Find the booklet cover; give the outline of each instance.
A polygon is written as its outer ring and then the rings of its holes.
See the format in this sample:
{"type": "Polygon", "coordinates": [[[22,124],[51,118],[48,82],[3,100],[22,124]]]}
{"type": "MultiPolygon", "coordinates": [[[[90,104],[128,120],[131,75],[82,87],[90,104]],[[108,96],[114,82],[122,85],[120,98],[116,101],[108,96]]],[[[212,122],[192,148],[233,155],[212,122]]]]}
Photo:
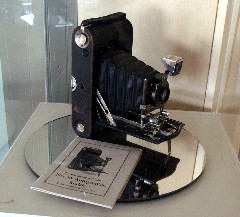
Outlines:
{"type": "Polygon", "coordinates": [[[121,195],[141,155],[141,151],[140,149],[103,142],[86,139],[77,137],[49,167],[45,173],[34,183],[31,189],[42,192],[58,196],[80,201],[109,208],[113,208],[116,201],[121,195]]]}

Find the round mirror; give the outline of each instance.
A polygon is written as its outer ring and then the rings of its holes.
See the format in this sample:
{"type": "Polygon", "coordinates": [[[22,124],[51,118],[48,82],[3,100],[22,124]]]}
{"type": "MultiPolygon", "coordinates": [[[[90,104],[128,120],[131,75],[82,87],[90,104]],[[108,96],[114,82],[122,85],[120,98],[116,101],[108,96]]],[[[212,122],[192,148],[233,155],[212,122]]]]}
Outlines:
{"type": "MultiPolygon", "coordinates": [[[[190,133],[187,130],[183,129],[179,136],[168,142],[164,142],[158,145],[154,144],[129,136],[127,136],[125,144],[143,148],[143,153],[124,191],[118,201],[119,202],[129,202],[147,200],[161,198],[176,192],[188,186],[196,180],[200,175],[202,173],[205,166],[206,158],[204,148],[196,138],[190,133]]],[[[71,116],[67,116],[48,123],[34,133],[28,141],[25,147],[25,155],[28,165],[35,175],[40,176],[71,142],[76,137],[71,125],[72,123],[71,116]]],[[[101,137],[97,136],[96,139],[113,142],[125,145],[113,135],[108,131],[105,135],[101,134],[101,137]],[[111,139],[106,139],[106,135],[111,136],[111,139]]]]}

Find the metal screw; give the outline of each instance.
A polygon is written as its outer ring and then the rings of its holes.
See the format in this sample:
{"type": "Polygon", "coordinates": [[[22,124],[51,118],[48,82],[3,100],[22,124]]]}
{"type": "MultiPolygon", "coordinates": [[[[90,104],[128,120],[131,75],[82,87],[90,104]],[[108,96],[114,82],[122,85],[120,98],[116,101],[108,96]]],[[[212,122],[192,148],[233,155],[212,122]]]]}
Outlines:
{"type": "Polygon", "coordinates": [[[87,36],[85,34],[77,32],[75,36],[75,40],[76,44],[80,47],[83,47],[87,42],[87,36]]]}
{"type": "Polygon", "coordinates": [[[80,44],[82,47],[85,43],[86,45],[87,39],[86,35],[82,34],[81,33],[79,40],[80,40],[80,44]]]}
{"type": "Polygon", "coordinates": [[[77,128],[76,128],[79,132],[83,133],[84,132],[84,128],[85,128],[83,124],[82,123],[78,123],[77,126],[77,128]]]}

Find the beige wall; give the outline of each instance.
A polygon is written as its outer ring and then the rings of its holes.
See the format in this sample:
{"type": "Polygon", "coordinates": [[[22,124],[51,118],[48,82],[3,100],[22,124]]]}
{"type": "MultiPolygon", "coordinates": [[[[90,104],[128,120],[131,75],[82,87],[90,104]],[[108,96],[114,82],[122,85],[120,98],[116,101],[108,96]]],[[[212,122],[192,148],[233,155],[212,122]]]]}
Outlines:
{"type": "Polygon", "coordinates": [[[219,95],[218,99],[217,110],[220,114],[220,119],[227,134],[230,140],[233,145],[234,149],[240,159],[239,149],[240,151],[240,0],[230,0],[229,3],[229,9],[227,15],[228,19],[225,26],[225,30],[228,36],[224,42],[227,45],[225,55],[219,60],[224,62],[222,72],[219,95]]]}
{"type": "Polygon", "coordinates": [[[140,0],[124,0],[118,1],[106,0],[102,1],[94,0],[78,0],[78,20],[80,24],[83,19],[100,16],[119,11],[126,13],[128,19],[132,22],[134,29],[134,37],[133,54],[137,57],[158,70],[164,73],[164,68],[161,62],[161,57],[169,53],[184,57],[184,63],[182,72],[179,76],[170,78],[170,83],[171,95],[170,100],[167,104],[167,108],[186,110],[195,110],[202,111],[204,106],[205,97],[213,38],[218,0],[199,1],[191,0],[187,1],[183,0],[150,0],[146,1],[140,0]]]}

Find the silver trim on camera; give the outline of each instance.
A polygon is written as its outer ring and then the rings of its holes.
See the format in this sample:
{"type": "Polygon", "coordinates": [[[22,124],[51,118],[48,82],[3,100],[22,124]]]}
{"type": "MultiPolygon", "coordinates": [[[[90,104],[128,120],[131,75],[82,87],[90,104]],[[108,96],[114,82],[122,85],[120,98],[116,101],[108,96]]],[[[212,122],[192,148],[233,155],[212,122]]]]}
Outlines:
{"type": "Polygon", "coordinates": [[[164,63],[165,65],[165,63],[173,67],[175,67],[176,64],[179,63],[183,62],[183,58],[181,57],[176,56],[172,55],[168,55],[164,57],[162,57],[163,64],[164,63]]]}
{"type": "Polygon", "coordinates": [[[80,27],[82,28],[76,32],[75,37],[75,43],[81,48],[86,48],[88,46],[89,42],[87,33],[84,31],[84,27],[80,27]]]}
{"type": "Polygon", "coordinates": [[[72,76],[71,78],[71,82],[72,92],[76,90],[77,86],[77,82],[75,78],[72,76]]]}

